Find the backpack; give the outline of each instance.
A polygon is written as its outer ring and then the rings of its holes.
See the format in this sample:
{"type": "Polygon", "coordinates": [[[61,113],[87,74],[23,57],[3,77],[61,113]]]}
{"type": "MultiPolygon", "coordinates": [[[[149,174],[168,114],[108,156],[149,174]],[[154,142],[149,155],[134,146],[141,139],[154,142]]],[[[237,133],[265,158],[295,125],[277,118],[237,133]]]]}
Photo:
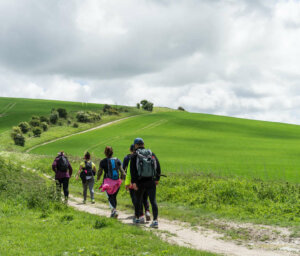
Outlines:
{"type": "Polygon", "coordinates": [[[94,173],[92,166],[92,162],[91,161],[89,162],[85,161],[85,166],[83,170],[84,173],[85,171],[86,176],[93,176],[95,175],[95,171],[94,173]]]}
{"type": "Polygon", "coordinates": [[[150,149],[138,149],[136,150],[137,158],[136,166],[137,168],[137,173],[139,178],[155,178],[157,174],[157,162],[155,157],[152,153],[150,149]]]}
{"type": "Polygon", "coordinates": [[[61,172],[67,172],[69,164],[67,159],[68,158],[63,155],[61,155],[58,157],[57,166],[57,170],[61,172]]]}
{"type": "Polygon", "coordinates": [[[117,158],[109,158],[111,159],[107,159],[108,163],[108,170],[107,177],[113,180],[118,180],[119,178],[119,174],[118,170],[119,168],[117,160],[117,158]]]}
{"type": "Polygon", "coordinates": [[[89,176],[94,176],[95,174],[95,173],[92,168],[92,164],[91,160],[90,162],[85,161],[85,166],[82,170],[80,174],[80,177],[83,183],[87,182],[86,181],[86,177],[89,176]]]}

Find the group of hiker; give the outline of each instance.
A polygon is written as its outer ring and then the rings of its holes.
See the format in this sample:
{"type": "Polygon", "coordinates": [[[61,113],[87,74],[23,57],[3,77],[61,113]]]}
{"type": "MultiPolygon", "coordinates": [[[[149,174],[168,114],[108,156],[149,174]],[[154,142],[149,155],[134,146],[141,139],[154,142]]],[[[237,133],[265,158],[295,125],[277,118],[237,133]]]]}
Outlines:
{"type": "MultiPolygon", "coordinates": [[[[158,228],[158,208],[156,200],[156,187],[159,182],[161,174],[160,164],[155,154],[150,149],[146,149],[142,138],[136,138],[129,149],[131,153],[124,157],[123,163],[117,158],[113,157],[113,150],[111,146],[106,146],[104,152],[106,157],[100,161],[98,172],[95,165],[91,160],[91,156],[89,152],[84,153],[84,161],[81,162],[76,177],[77,180],[81,178],[83,189],[83,204],[85,204],[87,199],[87,191],[89,187],[91,202],[93,205],[95,201],[94,193],[95,176],[98,182],[104,172],[103,181],[100,187],[101,191],[106,193],[111,210],[111,217],[118,218],[117,203],[117,197],[123,179],[125,182],[125,189],[129,192],[134,208],[134,214],[133,223],[136,224],[144,223],[151,220],[148,197],[152,206],[153,220],[150,227],[154,228],[158,228]]],[[[61,192],[62,187],[66,204],[68,202],[69,194],[69,180],[72,175],[73,170],[69,161],[64,152],[59,152],[52,165],[52,168],[55,173],[56,184],[59,196],[61,192]]]]}

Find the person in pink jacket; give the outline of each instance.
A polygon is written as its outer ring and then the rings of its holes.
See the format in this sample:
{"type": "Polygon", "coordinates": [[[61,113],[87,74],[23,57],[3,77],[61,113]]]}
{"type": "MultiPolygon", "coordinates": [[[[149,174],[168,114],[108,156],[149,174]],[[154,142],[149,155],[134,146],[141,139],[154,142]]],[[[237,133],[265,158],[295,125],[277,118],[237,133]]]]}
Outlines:
{"type": "Polygon", "coordinates": [[[111,213],[111,217],[115,217],[116,218],[118,217],[118,213],[116,209],[117,207],[117,195],[119,191],[122,181],[120,177],[125,178],[125,173],[122,167],[122,165],[121,161],[117,158],[113,158],[113,151],[112,147],[108,146],[105,149],[104,154],[107,157],[100,161],[99,169],[97,177],[97,181],[99,180],[104,170],[104,177],[102,185],[99,187],[103,190],[100,191],[106,191],[106,192],[108,196],[108,200],[110,204],[112,207],[111,213]]]}

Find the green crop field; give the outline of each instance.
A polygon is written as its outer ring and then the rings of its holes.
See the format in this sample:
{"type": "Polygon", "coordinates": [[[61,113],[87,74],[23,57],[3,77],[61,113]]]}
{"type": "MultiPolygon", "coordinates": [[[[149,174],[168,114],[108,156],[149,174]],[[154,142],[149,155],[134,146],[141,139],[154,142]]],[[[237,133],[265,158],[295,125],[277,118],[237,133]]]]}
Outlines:
{"type": "Polygon", "coordinates": [[[180,173],[199,172],[213,173],[222,176],[239,176],[269,180],[289,181],[299,183],[300,179],[300,174],[299,170],[300,162],[300,126],[287,124],[258,121],[203,114],[199,114],[183,112],[159,112],[152,114],[139,116],[128,119],[104,128],[58,141],[35,149],[33,153],[53,156],[60,150],[65,150],[69,155],[82,156],[88,149],[96,158],[103,158],[104,146],[111,145],[114,149],[115,155],[121,159],[127,154],[130,145],[135,137],[142,137],[145,141],[146,147],[151,148],[157,155],[160,160],[164,174],[172,172],[180,173]]]}

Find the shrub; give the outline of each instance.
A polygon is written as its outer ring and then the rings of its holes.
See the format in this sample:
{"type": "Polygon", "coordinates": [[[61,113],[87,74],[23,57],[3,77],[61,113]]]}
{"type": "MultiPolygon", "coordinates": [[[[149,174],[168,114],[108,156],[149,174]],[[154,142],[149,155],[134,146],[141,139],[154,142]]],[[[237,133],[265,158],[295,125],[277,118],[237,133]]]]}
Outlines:
{"type": "Polygon", "coordinates": [[[81,111],[77,113],[76,117],[78,122],[84,122],[82,123],[88,122],[89,119],[89,115],[85,112],[81,111]]]}
{"type": "Polygon", "coordinates": [[[106,113],[109,115],[119,115],[119,114],[118,110],[114,108],[110,108],[106,113]]]}
{"type": "Polygon", "coordinates": [[[72,119],[68,119],[67,122],[68,125],[70,125],[72,121],[70,120],[72,119]]]}
{"type": "Polygon", "coordinates": [[[35,115],[33,115],[31,119],[34,120],[40,120],[40,117],[39,117],[35,115]]]}
{"type": "Polygon", "coordinates": [[[14,139],[15,138],[17,134],[22,134],[21,128],[18,126],[14,126],[12,129],[11,134],[11,138],[14,139]]]}
{"type": "Polygon", "coordinates": [[[78,123],[74,123],[73,126],[74,128],[78,128],[79,127],[78,123]]]}
{"type": "Polygon", "coordinates": [[[50,116],[50,121],[52,124],[56,124],[58,120],[59,116],[57,111],[53,111],[50,116]]]}
{"type": "Polygon", "coordinates": [[[30,129],[30,124],[29,126],[28,122],[22,122],[17,126],[19,126],[22,132],[22,133],[26,134],[30,129]]]}
{"type": "Polygon", "coordinates": [[[58,108],[57,111],[59,115],[60,118],[65,118],[66,120],[67,116],[67,110],[63,108],[58,108]]]}
{"type": "Polygon", "coordinates": [[[34,128],[33,129],[33,133],[35,137],[40,137],[41,133],[42,133],[42,129],[40,127],[36,127],[34,128]]]}
{"type": "Polygon", "coordinates": [[[85,123],[89,122],[93,122],[101,120],[101,118],[100,114],[93,112],[90,111],[86,112],[80,111],[79,113],[78,111],[76,117],[78,122],[82,122],[85,123]]]}
{"type": "Polygon", "coordinates": [[[59,121],[58,124],[59,126],[63,126],[63,122],[61,121],[59,121]]]}
{"type": "Polygon", "coordinates": [[[111,105],[105,104],[103,108],[103,112],[105,113],[110,109],[113,107],[109,106],[111,105]]]}
{"type": "Polygon", "coordinates": [[[143,100],[139,103],[141,104],[143,109],[148,111],[152,111],[153,109],[153,103],[146,100],[143,100]]]}
{"type": "Polygon", "coordinates": [[[43,122],[42,121],[41,126],[43,130],[43,131],[47,131],[48,130],[48,126],[47,122],[43,122]]]}
{"type": "Polygon", "coordinates": [[[48,117],[44,116],[40,116],[40,121],[42,122],[46,122],[48,125],[50,122],[50,121],[48,117]]]}
{"type": "Polygon", "coordinates": [[[140,109],[140,103],[137,103],[136,105],[137,109],[140,109]]]}
{"type": "Polygon", "coordinates": [[[24,134],[18,133],[14,138],[15,145],[22,146],[26,145],[25,144],[25,137],[22,135],[24,134]]]}
{"type": "Polygon", "coordinates": [[[179,105],[178,110],[183,111],[184,111],[186,110],[182,107],[180,106],[179,105]]]}
{"type": "Polygon", "coordinates": [[[29,123],[31,127],[39,127],[40,125],[40,120],[38,119],[32,119],[29,123]]]}

